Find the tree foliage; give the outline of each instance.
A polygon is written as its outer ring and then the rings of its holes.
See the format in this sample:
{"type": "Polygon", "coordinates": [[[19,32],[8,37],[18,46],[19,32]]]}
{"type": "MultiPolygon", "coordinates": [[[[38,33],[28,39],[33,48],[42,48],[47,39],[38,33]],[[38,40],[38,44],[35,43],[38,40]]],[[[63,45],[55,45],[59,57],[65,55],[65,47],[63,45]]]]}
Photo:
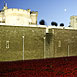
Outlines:
{"type": "Polygon", "coordinates": [[[58,26],[58,24],[56,22],[52,21],[51,24],[53,26],[58,26]]]}
{"type": "Polygon", "coordinates": [[[72,27],[70,24],[68,27],[72,27]]]}
{"type": "Polygon", "coordinates": [[[40,20],[39,24],[41,25],[45,25],[45,20],[41,19],[43,20],[40,20]]]}
{"type": "Polygon", "coordinates": [[[64,23],[59,23],[61,24],[59,25],[63,27],[64,25],[64,23]]]}

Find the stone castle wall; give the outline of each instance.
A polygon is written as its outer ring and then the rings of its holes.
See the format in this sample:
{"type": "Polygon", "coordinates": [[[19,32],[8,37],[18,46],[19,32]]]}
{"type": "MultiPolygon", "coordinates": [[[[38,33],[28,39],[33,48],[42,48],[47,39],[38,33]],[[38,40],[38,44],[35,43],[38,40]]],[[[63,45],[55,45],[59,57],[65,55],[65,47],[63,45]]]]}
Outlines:
{"type": "Polygon", "coordinates": [[[0,26],[0,61],[10,61],[19,60],[23,60],[23,45],[24,47],[24,58],[25,60],[30,59],[38,59],[47,58],[58,57],[73,56],[77,56],[77,30],[71,29],[58,29],[50,28],[48,33],[46,33],[46,28],[38,27],[32,27],[16,26],[0,26]],[[24,39],[23,37],[24,35],[24,39]]]}
{"type": "Polygon", "coordinates": [[[41,28],[29,27],[15,26],[0,26],[0,61],[4,61],[19,60],[23,60],[23,35],[24,37],[24,57],[25,61],[27,59],[40,59],[44,57],[44,40],[43,38],[45,34],[45,28],[41,28]]]}
{"type": "Polygon", "coordinates": [[[77,56],[77,30],[71,29],[50,29],[48,34],[46,34],[47,38],[46,39],[46,51],[47,51],[45,55],[46,58],[55,57],[59,57],[72,56],[77,56]]]}

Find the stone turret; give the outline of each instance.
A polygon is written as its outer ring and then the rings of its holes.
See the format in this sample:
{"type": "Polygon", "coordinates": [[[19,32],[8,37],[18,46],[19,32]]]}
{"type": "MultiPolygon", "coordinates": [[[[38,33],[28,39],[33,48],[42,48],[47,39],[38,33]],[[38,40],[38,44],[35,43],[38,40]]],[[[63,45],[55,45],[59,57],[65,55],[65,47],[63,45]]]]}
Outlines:
{"type": "Polygon", "coordinates": [[[32,11],[30,14],[32,22],[30,23],[36,25],[37,24],[37,20],[38,12],[36,11],[37,12],[32,11]]]}
{"type": "Polygon", "coordinates": [[[70,25],[75,29],[77,29],[77,16],[71,16],[70,19],[70,25]]]}
{"type": "Polygon", "coordinates": [[[30,13],[32,11],[29,9],[26,10],[30,13]]]}

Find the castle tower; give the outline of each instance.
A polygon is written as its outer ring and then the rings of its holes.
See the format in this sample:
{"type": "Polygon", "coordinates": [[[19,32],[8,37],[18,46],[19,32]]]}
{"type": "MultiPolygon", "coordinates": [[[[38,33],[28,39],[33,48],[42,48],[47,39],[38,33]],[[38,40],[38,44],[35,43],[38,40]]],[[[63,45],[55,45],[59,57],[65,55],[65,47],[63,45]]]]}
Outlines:
{"type": "Polygon", "coordinates": [[[2,10],[0,12],[0,23],[8,24],[13,25],[18,25],[16,26],[24,25],[22,26],[26,25],[24,26],[29,25],[33,25],[31,24],[36,25],[37,24],[37,20],[38,12],[32,11],[32,13],[30,9],[28,9],[26,10],[13,8],[11,9],[10,7],[8,10],[7,3],[5,3],[5,0],[4,1],[4,6],[2,10]]]}
{"type": "Polygon", "coordinates": [[[77,16],[71,16],[70,19],[70,25],[75,29],[77,29],[77,16]]]}
{"type": "Polygon", "coordinates": [[[30,23],[36,25],[37,24],[37,20],[38,12],[36,12],[32,11],[30,15],[32,22],[30,23]]]}

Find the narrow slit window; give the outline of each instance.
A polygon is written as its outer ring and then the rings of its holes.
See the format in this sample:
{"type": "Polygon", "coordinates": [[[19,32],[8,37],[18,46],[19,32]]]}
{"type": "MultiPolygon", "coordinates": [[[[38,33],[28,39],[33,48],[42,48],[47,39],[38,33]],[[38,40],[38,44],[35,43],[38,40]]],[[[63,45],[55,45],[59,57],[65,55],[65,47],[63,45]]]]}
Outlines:
{"type": "Polygon", "coordinates": [[[61,47],[61,41],[59,39],[58,43],[58,47],[61,47]]]}
{"type": "Polygon", "coordinates": [[[9,48],[9,41],[6,41],[6,48],[9,48]]]}

